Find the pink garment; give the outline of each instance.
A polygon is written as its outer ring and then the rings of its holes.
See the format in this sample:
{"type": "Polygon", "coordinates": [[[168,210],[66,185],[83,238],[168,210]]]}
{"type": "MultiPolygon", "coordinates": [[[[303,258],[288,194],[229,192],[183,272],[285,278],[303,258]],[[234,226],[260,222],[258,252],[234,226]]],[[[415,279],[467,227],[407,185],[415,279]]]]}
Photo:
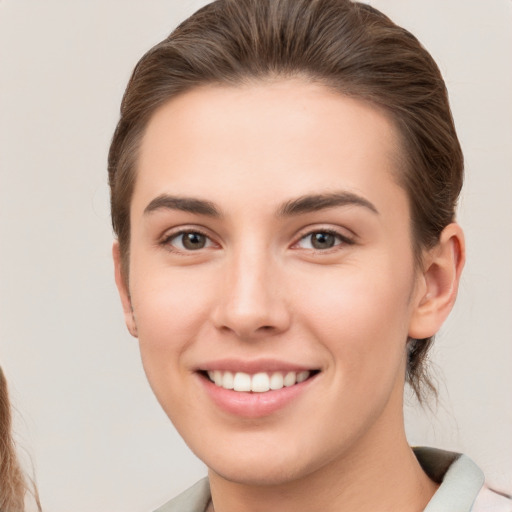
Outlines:
{"type": "Polygon", "coordinates": [[[512,512],[512,500],[509,498],[499,493],[494,491],[484,484],[477,497],[472,508],[472,512],[512,512]]]}

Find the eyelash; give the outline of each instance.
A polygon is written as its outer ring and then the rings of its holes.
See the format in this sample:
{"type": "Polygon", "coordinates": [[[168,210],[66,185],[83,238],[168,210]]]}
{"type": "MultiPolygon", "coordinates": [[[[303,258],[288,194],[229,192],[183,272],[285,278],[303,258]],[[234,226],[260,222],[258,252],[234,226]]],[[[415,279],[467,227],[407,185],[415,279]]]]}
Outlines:
{"type": "MultiPolygon", "coordinates": [[[[160,241],[159,245],[166,247],[169,250],[181,254],[192,254],[215,244],[210,236],[201,230],[199,229],[182,229],[167,235],[160,241]],[[207,246],[196,249],[186,249],[176,248],[171,242],[174,240],[185,235],[198,235],[205,237],[207,246]]],[[[352,238],[348,237],[333,229],[321,229],[321,228],[303,232],[296,242],[291,245],[292,249],[297,247],[300,242],[316,234],[320,234],[333,236],[338,241],[331,247],[320,249],[316,248],[306,249],[318,253],[326,253],[334,251],[340,246],[347,245],[353,245],[356,241],[352,238]]]]}
{"type": "Polygon", "coordinates": [[[328,253],[337,250],[340,246],[347,245],[352,245],[356,242],[354,239],[342,234],[338,231],[333,229],[325,228],[326,229],[319,228],[321,229],[315,229],[308,231],[301,235],[297,242],[294,243],[292,247],[296,247],[300,242],[309,238],[316,234],[329,235],[334,237],[338,241],[332,247],[321,249],[314,248],[308,249],[317,253],[328,253]]]}
{"type": "Polygon", "coordinates": [[[182,237],[182,245],[183,243],[183,235],[200,235],[206,239],[206,244],[213,245],[214,243],[209,235],[199,229],[195,228],[196,229],[182,229],[178,231],[167,234],[161,241],[159,245],[163,246],[172,252],[175,252],[181,254],[192,254],[195,252],[199,252],[200,250],[209,247],[202,247],[198,249],[183,249],[173,246],[172,241],[182,237]]]}

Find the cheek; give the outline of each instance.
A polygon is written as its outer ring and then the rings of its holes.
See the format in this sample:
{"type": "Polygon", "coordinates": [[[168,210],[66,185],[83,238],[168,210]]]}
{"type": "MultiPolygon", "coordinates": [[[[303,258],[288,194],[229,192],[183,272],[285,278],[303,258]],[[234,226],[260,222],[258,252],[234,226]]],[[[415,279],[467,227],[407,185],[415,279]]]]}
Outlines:
{"type": "Polygon", "coordinates": [[[143,273],[143,278],[133,282],[131,291],[133,307],[138,330],[139,340],[142,357],[148,363],[161,367],[165,365],[172,366],[178,362],[176,358],[198,337],[206,322],[211,301],[211,287],[207,286],[208,280],[205,276],[191,276],[187,270],[170,271],[169,269],[160,269],[156,276],[147,272],[143,273]]]}
{"type": "Polygon", "coordinates": [[[138,332],[139,345],[142,363],[149,383],[157,399],[172,421],[176,421],[176,416],[181,417],[189,404],[181,390],[190,377],[190,368],[184,363],[188,349],[202,336],[201,331],[204,327],[208,308],[206,304],[209,300],[209,295],[204,289],[200,291],[190,279],[181,275],[171,275],[161,270],[157,279],[145,273],[143,281],[133,283],[132,300],[138,332]]]}
{"type": "Polygon", "coordinates": [[[309,292],[302,295],[302,318],[307,324],[307,328],[314,333],[315,337],[323,342],[330,353],[334,364],[342,366],[343,371],[337,375],[355,382],[372,384],[387,374],[390,379],[402,361],[406,344],[410,311],[409,300],[412,284],[412,271],[401,268],[391,261],[376,261],[370,265],[357,265],[337,269],[324,276],[317,275],[303,287],[309,292]]]}

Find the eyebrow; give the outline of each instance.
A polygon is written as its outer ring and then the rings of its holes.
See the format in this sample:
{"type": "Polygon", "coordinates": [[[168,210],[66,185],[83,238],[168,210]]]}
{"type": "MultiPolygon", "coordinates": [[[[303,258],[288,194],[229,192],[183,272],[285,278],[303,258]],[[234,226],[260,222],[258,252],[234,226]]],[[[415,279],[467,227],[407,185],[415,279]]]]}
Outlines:
{"type": "Polygon", "coordinates": [[[378,215],[379,213],[376,207],[369,201],[365,198],[351,192],[343,191],[325,194],[321,194],[305,195],[287,202],[279,209],[278,216],[291,216],[314,212],[325,209],[342,206],[360,206],[365,208],[378,215]]]}
{"type": "Polygon", "coordinates": [[[162,194],[151,201],[146,207],[143,214],[149,214],[157,210],[164,209],[177,210],[195,214],[213,217],[220,217],[221,213],[212,202],[195,198],[174,196],[165,194],[162,194]]]}
{"type": "MultiPolygon", "coordinates": [[[[282,217],[287,217],[309,213],[335,207],[356,205],[366,208],[375,214],[379,214],[377,208],[368,200],[354,193],[342,191],[333,193],[305,195],[295,199],[285,202],[278,210],[277,216],[282,217]]],[[[150,202],[146,207],[144,211],[145,215],[161,209],[177,210],[195,214],[218,218],[221,217],[221,212],[212,202],[196,198],[175,196],[165,194],[161,194],[150,202]]]]}

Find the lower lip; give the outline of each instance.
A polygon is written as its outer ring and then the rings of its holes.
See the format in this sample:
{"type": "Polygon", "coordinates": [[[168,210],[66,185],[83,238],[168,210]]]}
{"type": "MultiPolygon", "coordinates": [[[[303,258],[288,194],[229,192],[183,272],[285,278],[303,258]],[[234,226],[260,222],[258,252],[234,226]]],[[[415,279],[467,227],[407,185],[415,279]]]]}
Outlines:
{"type": "Polygon", "coordinates": [[[225,389],[216,385],[205,377],[201,375],[198,375],[208,395],[217,406],[224,411],[230,414],[246,418],[258,418],[270,415],[282,409],[295,400],[307,389],[318,376],[317,374],[300,383],[277,390],[271,390],[267,392],[260,393],[254,392],[239,392],[225,389]]]}

